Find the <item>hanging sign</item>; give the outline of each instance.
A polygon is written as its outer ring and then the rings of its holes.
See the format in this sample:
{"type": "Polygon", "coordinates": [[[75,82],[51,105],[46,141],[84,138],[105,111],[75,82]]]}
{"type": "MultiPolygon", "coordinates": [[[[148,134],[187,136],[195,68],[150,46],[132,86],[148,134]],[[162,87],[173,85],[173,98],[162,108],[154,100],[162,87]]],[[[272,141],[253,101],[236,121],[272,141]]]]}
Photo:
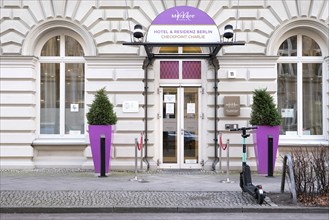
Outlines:
{"type": "Polygon", "coordinates": [[[153,21],[149,28],[146,41],[149,42],[155,42],[159,43],[163,42],[170,43],[184,42],[199,43],[216,43],[220,41],[220,37],[217,25],[209,15],[202,11],[196,8],[188,6],[179,6],[168,9],[157,16],[153,21]]]}

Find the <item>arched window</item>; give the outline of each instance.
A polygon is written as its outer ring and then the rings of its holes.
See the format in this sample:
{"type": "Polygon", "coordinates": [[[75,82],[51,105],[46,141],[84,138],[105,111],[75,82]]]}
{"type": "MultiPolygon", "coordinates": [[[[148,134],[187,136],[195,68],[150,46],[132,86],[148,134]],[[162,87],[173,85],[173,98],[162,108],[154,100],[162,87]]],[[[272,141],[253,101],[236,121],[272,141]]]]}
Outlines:
{"type": "Polygon", "coordinates": [[[300,34],[297,34],[286,39],[279,48],[278,52],[278,56],[280,56],[277,68],[278,74],[278,108],[282,115],[283,119],[281,126],[281,135],[291,136],[292,135],[304,136],[317,135],[323,135],[323,78],[322,69],[323,57],[319,45],[311,37],[300,34]]]}
{"type": "Polygon", "coordinates": [[[84,133],[84,117],[85,113],[84,106],[84,93],[85,89],[84,78],[84,52],[79,42],[70,36],[63,34],[59,34],[48,39],[42,48],[40,55],[40,135],[79,135],[84,133]]]}

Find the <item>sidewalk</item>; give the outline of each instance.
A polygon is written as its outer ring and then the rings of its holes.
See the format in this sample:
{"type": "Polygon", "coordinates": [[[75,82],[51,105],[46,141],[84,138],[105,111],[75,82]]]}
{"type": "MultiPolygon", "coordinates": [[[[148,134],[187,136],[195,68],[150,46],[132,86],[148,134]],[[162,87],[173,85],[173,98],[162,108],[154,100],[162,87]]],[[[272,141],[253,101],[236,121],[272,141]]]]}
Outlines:
{"type": "Polygon", "coordinates": [[[93,212],[300,212],[328,212],[328,208],[312,207],[303,207],[296,205],[283,206],[272,201],[271,196],[280,192],[281,176],[267,177],[253,174],[253,184],[262,185],[268,196],[263,205],[257,205],[256,200],[246,193],[242,194],[238,183],[239,173],[230,174],[229,179],[235,183],[227,183],[227,175],[208,171],[155,171],[147,173],[139,173],[137,182],[133,172],[113,172],[106,177],[101,178],[94,175],[93,170],[84,170],[42,169],[29,171],[1,171],[1,191],[0,196],[1,213],[7,213],[18,212],[22,213],[35,212],[43,213],[54,212],[76,212],[80,213],[93,212]]]}

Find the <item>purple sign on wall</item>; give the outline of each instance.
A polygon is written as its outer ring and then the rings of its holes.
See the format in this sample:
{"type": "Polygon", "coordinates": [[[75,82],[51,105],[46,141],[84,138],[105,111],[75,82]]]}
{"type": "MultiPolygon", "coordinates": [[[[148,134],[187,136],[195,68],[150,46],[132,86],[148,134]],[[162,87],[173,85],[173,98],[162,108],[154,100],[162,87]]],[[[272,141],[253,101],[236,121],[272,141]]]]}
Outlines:
{"type": "Polygon", "coordinates": [[[168,9],[157,16],[153,21],[148,31],[147,36],[147,42],[182,42],[205,43],[213,42],[215,43],[220,41],[220,38],[217,26],[213,20],[209,15],[202,11],[196,8],[188,6],[179,6],[168,9]]]}
{"type": "Polygon", "coordinates": [[[177,6],[179,7],[175,7],[168,9],[157,16],[153,21],[151,25],[202,25],[200,24],[207,25],[215,25],[215,23],[211,17],[209,15],[202,11],[196,8],[188,6],[177,6]]]}

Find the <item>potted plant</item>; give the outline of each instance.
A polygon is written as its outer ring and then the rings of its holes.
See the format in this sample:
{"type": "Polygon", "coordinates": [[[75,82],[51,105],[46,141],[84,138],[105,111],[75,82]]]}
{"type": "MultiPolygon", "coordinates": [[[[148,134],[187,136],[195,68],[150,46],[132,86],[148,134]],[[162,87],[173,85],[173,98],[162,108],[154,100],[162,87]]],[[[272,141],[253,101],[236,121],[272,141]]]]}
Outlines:
{"type": "Polygon", "coordinates": [[[254,147],[257,164],[258,174],[267,174],[268,170],[268,137],[270,134],[273,138],[273,168],[274,170],[276,157],[278,146],[279,134],[281,121],[281,117],[274,102],[273,98],[267,90],[268,89],[256,89],[253,93],[253,100],[250,123],[251,124],[258,127],[253,137],[254,139],[254,147]]]}
{"type": "Polygon", "coordinates": [[[105,87],[101,89],[96,91],[95,97],[87,114],[87,119],[89,126],[88,125],[89,131],[89,136],[92,153],[93,161],[94,165],[95,173],[100,173],[100,139],[102,136],[105,137],[105,170],[107,174],[109,171],[109,167],[111,147],[112,133],[112,125],[116,124],[117,120],[117,116],[113,109],[113,104],[109,100],[106,93],[105,87]]]}

